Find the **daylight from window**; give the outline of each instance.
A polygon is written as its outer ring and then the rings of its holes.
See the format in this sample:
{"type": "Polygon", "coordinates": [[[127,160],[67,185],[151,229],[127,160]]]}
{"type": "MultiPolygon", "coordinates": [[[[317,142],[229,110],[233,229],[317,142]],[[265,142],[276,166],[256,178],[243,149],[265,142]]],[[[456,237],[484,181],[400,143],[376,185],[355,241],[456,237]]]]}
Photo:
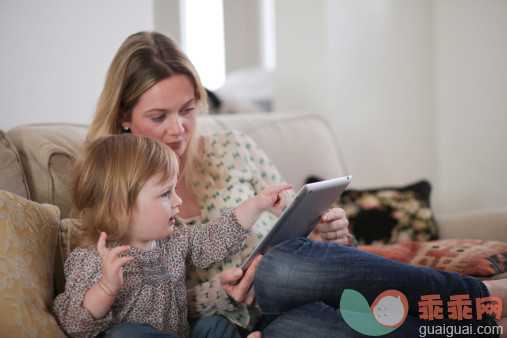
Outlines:
{"type": "Polygon", "coordinates": [[[182,37],[182,47],[187,54],[194,65],[199,75],[204,86],[211,90],[215,90],[224,84],[225,80],[225,58],[224,37],[223,0],[180,0],[182,37]]]}

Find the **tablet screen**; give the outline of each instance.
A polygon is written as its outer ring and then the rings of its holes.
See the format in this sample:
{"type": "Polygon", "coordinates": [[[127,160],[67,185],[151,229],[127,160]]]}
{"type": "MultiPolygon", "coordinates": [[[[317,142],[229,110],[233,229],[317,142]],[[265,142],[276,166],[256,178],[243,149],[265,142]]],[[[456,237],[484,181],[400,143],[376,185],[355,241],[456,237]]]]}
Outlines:
{"type": "Polygon", "coordinates": [[[346,188],[350,182],[352,176],[347,176],[338,178],[307,184],[299,191],[296,197],[284,212],[267,235],[263,239],[242,266],[242,270],[246,270],[254,259],[260,254],[264,254],[274,246],[286,240],[299,237],[306,237],[318,223],[321,217],[332,205],[339,197],[346,188]]]}

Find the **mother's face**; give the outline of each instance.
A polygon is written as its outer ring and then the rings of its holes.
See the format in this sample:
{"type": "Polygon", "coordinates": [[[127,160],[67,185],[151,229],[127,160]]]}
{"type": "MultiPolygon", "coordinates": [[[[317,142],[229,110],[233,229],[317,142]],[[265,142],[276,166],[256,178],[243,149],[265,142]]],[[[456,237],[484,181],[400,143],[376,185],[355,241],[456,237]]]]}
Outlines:
{"type": "Polygon", "coordinates": [[[192,133],[195,127],[196,115],[195,106],[196,108],[194,89],[192,82],[186,75],[177,74],[158,82],[141,95],[137,103],[133,108],[130,121],[123,121],[121,126],[131,128],[131,133],[151,137],[157,139],[166,144],[181,158],[186,150],[192,133]]]}

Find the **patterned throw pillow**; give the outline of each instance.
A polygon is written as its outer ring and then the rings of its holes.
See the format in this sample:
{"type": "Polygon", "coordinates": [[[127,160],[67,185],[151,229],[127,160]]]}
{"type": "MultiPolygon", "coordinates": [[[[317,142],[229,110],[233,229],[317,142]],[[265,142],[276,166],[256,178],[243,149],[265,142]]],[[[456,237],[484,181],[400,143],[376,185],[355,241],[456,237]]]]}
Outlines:
{"type": "Polygon", "coordinates": [[[65,337],[50,311],[50,305],[53,300],[53,267],[57,240],[59,217],[59,210],[56,206],[39,204],[5,191],[0,191],[0,331],[2,336],[9,337],[65,337]]]}
{"type": "Polygon", "coordinates": [[[67,218],[60,221],[59,230],[58,243],[56,248],[55,267],[54,278],[55,292],[55,296],[65,291],[65,283],[64,264],[70,253],[75,247],[74,239],[76,226],[80,221],[76,219],[67,218]]]}
{"type": "Polygon", "coordinates": [[[437,228],[430,205],[429,199],[431,188],[430,183],[424,180],[404,187],[391,187],[363,190],[346,190],[334,206],[344,208],[349,222],[349,228],[361,245],[368,244],[386,244],[411,241],[425,241],[437,239],[437,228]]]}
{"type": "Polygon", "coordinates": [[[461,274],[476,276],[492,276],[507,272],[507,243],[495,241],[451,239],[449,240],[439,240],[427,242],[415,242],[376,246],[361,246],[360,249],[378,255],[415,266],[422,266],[444,271],[455,271],[461,274]]]}

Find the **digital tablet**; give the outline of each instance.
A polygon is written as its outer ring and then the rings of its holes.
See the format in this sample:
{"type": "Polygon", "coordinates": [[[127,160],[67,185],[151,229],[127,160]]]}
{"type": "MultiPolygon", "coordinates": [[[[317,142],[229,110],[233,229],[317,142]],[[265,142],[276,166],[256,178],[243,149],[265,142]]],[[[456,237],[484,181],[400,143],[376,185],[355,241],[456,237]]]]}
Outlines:
{"type": "Polygon", "coordinates": [[[339,197],[349,184],[352,176],[347,176],[338,178],[307,184],[301,189],[293,201],[287,208],[267,235],[263,239],[243,264],[242,269],[246,271],[254,259],[260,254],[264,254],[278,244],[286,240],[299,237],[306,237],[318,223],[321,217],[332,205],[339,197]]]}

